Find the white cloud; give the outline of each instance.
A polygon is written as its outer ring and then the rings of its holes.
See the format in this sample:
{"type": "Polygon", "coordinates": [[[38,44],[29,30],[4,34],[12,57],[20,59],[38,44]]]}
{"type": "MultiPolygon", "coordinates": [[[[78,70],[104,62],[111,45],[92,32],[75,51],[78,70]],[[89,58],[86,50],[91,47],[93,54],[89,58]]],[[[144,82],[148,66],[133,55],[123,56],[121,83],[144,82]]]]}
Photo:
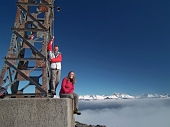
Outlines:
{"type": "Polygon", "coordinates": [[[125,100],[106,100],[86,101],[80,101],[79,103],[79,107],[82,112],[82,116],[75,116],[76,121],[89,124],[96,125],[98,124],[105,125],[108,127],[169,127],[170,125],[170,99],[129,99],[125,100]]]}

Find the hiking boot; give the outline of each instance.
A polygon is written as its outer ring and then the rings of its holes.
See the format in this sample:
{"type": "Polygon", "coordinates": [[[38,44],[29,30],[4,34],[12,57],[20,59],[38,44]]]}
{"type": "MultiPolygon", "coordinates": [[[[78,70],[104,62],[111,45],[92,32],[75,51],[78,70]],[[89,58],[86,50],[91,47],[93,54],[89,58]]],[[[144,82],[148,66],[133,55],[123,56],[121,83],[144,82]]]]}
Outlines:
{"type": "Polygon", "coordinates": [[[51,93],[51,90],[48,90],[48,93],[51,93]]]}
{"type": "Polygon", "coordinates": [[[74,114],[81,115],[81,113],[82,112],[78,111],[77,107],[74,111],[74,114]]]}
{"type": "Polygon", "coordinates": [[[52,96],[53,95],[56,95],[56,92],[55,91],[51,91],[52,96]]]}

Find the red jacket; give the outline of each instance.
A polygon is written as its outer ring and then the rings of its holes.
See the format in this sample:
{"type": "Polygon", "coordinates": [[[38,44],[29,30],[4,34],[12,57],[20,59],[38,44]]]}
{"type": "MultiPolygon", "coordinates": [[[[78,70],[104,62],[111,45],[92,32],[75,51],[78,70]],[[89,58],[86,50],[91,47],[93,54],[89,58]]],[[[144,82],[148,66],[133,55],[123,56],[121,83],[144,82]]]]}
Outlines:
{"type": "Polygon", "coordinates": [[[68,80],[66,79],[68,78],[64,78],[62,81],[60,92],[60,94],[72,94],[74,90],[74,84],[68,80]]]}
{"type": "Polygon", "coordinates": [[[55,56],[52,48],[53,40],[54,39],[51,39],[48,44],[47,49],[48,53],[49,51],[50,62],[52,63],[61,62],[62,60],[62,56],[60,52],[57,56],[56,58],[55,56]]]}

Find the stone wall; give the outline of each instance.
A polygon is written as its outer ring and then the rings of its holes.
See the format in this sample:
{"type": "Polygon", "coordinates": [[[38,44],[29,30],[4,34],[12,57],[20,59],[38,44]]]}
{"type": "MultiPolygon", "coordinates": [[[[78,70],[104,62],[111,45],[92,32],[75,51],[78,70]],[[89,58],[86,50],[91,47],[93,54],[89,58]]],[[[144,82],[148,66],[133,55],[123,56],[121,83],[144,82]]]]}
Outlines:
{"type": "Polygon", "coordinates": [[[0,127],[74,127],[74,122],[73,107],[72,100],[68,98],[7,98],[3,99],[0,99],[0,127]]]}

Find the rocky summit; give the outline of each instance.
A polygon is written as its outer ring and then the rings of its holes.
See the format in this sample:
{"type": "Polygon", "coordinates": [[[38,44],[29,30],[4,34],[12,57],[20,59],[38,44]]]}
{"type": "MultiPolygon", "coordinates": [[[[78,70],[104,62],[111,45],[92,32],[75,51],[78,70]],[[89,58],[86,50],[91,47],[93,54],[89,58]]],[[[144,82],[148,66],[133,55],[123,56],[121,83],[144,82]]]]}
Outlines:
{"type": "Polygon", "coordinates": [[[82,125],[78,124],[80,125],[75,125],[75,127],[107,127],[103,125],[85,125],[87,124],[82,125]]]}
{"type": "Polygon", "coordinates": [[[76,123],[75,127],[107,127],[104,125],[89,125],[81,123],[76,121],[76,123]]]}

